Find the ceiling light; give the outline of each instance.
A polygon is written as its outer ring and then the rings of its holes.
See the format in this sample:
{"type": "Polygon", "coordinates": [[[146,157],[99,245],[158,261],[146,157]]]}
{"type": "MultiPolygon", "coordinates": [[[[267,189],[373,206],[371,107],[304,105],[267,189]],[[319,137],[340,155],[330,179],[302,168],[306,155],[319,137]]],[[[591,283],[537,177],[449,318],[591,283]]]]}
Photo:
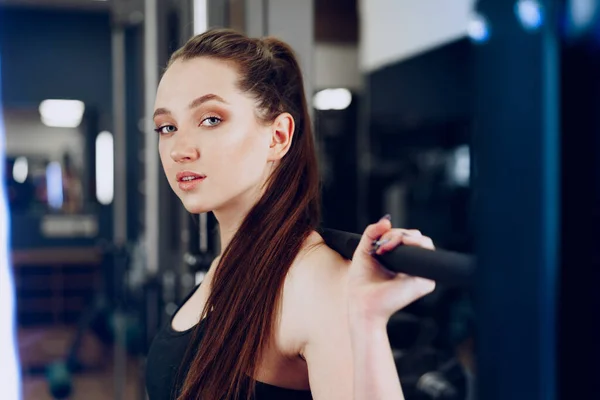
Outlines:
{"type": "Polygon", "coordinates": [[[85,107],[83,102],[76,100],[43,100],[40,105],[39,110],[42,122],[47,126],[52,127],[74,128],[79,126],[82,120],[85,107]]]}
{"type": "Polygon", "coordinates": [[[314,107],[318,110],[343,110],[347,108],[351,103],[352,99],[352,94],[348,89],[342,88],[336,89],[328,89],[322,90],[316,93],[313,99],[313,103],[314,107]]]}

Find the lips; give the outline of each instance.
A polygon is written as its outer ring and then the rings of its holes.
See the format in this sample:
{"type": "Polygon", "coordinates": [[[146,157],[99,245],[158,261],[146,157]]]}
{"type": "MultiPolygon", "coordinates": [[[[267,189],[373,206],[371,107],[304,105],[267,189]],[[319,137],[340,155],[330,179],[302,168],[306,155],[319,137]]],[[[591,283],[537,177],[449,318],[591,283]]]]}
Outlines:
{"type": "Polygon", "coordinates": [[[204,179],[206,176],[204,175],[189,171],[185,171],[177,173],[176,178],[178,182],[182,183],[195,181],[200,179],[204,179]]]}
{"type": "Polygon", "coordinates": [[[184,171],[177,174],[176,177],[178,184],[179,189],[185,192],[189,192],[195,190],[204,180],[207,177],[204,175],[189,171],[184,171]]]}

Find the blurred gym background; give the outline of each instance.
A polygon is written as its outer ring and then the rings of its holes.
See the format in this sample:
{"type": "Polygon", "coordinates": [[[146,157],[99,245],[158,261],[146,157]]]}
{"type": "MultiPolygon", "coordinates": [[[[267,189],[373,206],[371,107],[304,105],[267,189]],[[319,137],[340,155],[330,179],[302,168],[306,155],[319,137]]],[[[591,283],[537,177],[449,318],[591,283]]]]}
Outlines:
{"type": "Polygon", "coordinates": [[[213,217],[202,214],[196,224],[171,192],[160,168],[151,118],[156,84],[170,54],[194,34],[212,27],[231,27],[254,36],[275,35],[292,44],[302,62],[313,115],[323,174],[324,226],[359,233],[367,224],[390,212],[395,226],[420,229],[444,249],[477,254],[480,263],[474,288],[438,286],[435,292],[394,316],[389,324],[390,338],[407,400],[582,399],[600,396],[593,383],[600,364],[598,308],[600,200],[599,72],[600,6],[596,0],[447,0],[0,0],[0,38],[2,109],[6,131],[6,182],[10,204],[12,269],[16,290],[17,336],[24,399],[145,399],[143,370],[146,351],[156,331],[203,275],[218,250],[213,217]]]}

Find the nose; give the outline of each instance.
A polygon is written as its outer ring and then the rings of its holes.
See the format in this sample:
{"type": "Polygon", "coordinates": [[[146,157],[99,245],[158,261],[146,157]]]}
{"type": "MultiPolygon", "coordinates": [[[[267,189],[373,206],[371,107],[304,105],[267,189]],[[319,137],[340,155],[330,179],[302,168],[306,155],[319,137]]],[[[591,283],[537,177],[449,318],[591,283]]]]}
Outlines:
{"type": "Polygon", "coordinates": [[[185,134],[181,134],[175,142],[173,147],[171,151],[171,156],[174,161],[178,163],[183,163],[195,161],[199,158],[199,150],[197,146],[192,141],[187,138],[185,134]]]}

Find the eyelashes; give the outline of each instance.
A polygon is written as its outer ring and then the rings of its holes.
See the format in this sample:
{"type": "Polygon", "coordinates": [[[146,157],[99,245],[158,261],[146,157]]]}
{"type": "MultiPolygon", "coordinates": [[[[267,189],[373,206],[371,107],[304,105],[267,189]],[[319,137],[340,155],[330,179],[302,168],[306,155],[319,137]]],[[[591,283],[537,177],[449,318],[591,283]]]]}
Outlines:
{"type": "Polygon", "coordinates": [[[222,119],[218,117],[214,116],[211,116],[204,118],[200,125],[205,126],[211,127],[219,125],[222,121],[222,119]],[[204,124],[208,121],[211,121],[211,123],[207,125],[204,124]]]}
{"type": "MultiPolygon", "coordinates": [[[[214,116],[207,116],[201,121],[200,126],[211,128],[215,127],[221,124],[224,121],[220,117],[214,116]]],[[[161,135],[171,134],[176,132],[177,128],[173,125],[167,124],[168,125],[163,125],[154,129],[155,132],[161,135]]]]}
{"type": "Polygon", "coordinates": [[[162,135],[170,133],[174,133],[176,130],[176,128],[172,125],[164,125],[153,130],[155,131],[155,132],[162,135]],[[173,128],[174,130],[170,132],[164,132],[162,131],[166,128],[173,128]]]}

